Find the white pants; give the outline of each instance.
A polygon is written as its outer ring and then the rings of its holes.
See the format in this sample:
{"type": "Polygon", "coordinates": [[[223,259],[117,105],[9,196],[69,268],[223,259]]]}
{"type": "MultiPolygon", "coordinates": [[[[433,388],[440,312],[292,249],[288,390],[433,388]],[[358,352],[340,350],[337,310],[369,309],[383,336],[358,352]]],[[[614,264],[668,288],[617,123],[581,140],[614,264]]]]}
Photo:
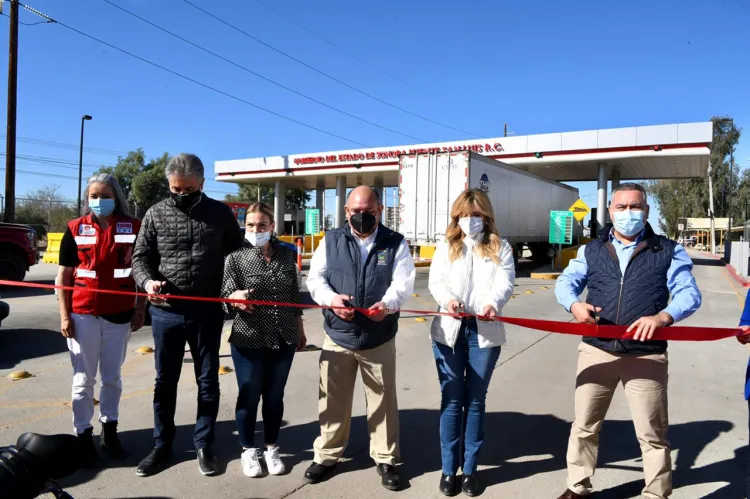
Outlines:
{"type": "Polygon", "coordinates": [[[91,421],[94,414],[94,388],[98,369],[101,374],[100,405],[100,422],[118,421],[119,404],[122,391],[121,368],[126,356],[128,341],[130,337],[130,324],[115,324],[92,315],[71,314],[74,327],[74,338],[69,338],[67,341],[74,373],[72,388],[73,425],[77,433],[81,433],[92,426],[91,421]]]}

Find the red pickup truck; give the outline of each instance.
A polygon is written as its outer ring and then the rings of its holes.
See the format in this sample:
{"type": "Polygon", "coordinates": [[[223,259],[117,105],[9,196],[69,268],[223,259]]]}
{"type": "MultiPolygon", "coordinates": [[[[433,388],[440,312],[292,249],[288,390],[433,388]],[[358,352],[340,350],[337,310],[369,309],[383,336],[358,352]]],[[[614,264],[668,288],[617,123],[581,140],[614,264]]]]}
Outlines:
{"type": "Polygon", "coordinates": [[[0,223],[0,279],[4,280],[23,281],[28,269],[39,262],[36,231],[31,227],[27,225],[0,223]]]}

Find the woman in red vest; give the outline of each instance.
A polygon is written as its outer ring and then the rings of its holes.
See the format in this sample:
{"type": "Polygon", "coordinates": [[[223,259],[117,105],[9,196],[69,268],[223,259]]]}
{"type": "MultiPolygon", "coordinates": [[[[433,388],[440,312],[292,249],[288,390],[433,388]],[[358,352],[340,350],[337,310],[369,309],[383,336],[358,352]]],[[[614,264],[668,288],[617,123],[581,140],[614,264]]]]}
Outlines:
{"type": "Polygon", "coordinates": [[[131,296],[97,293],[97,289],[134,292],[136,288],[131,269],[131,258],[140,221],[132,217],[121,187],[111,174],[95,174],[89,179],[83,198],[82,216],[69,222],[60,246],[58,281],[62,286],[75,286],[75,291],[60,292],[61,331],[67,341],[74,373],[72,388],[73,424],[86,452],[86,466],[93,467],[99,458],[93,442],[94,388],[98,369],[101,376],[100,400],[101,450],[113,457],[121,460],[125,455],[117,435],[119,401],[122,393],[121,368],[125,358],[130,333],[143,327],[145,300],[131,296]]]}

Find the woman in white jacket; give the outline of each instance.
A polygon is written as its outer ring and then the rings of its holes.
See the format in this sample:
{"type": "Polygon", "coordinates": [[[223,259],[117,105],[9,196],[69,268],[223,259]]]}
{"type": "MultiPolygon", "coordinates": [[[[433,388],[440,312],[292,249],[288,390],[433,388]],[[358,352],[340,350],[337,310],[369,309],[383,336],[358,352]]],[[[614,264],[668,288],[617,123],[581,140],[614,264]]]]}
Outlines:
{"type": "Polygon", "coordinates": [[[510,244],[500,238],[494,219],[494,213],[489,198],[482,190],[470,189],[463,192],[455,201],[451,210],[451,218],[444,241],[437,248],[430,268],[429,289],[434,299],[438,302],[441,312],[474,314],[479,318],[456,318],[449,316],[436,316],[431,329],[432,345],[441,387],[440,434],[442,462],[441,492],[449,497],[458,493],[457,472],[460,464],[462,470],[461,490],[468,496],[477,495],[479,488],[475,475],[478,455],[482,445],[486,395],[492,374],[499,357],[501,345],[505,343],[504,325],[495,319],[512,295],[515,275],[513,253],[510,244]]]}

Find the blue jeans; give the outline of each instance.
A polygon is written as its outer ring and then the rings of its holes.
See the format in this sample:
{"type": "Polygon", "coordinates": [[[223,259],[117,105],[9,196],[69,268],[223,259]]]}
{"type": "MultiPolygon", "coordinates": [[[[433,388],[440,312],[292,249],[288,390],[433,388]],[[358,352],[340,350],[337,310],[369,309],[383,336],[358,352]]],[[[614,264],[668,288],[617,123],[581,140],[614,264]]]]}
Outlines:
{"type": "Polygon", "coordinates": [[[183,362],[186,342],[192,355],[195,378],[198,385],[197,414],[194,435],[195,449],[211,448],[214,438],[214,428],[218,413],[220,394],[218,375],[219,365],[219,351],[223,321],[223,313],[219,307],[203,307],[185,314],[179,314],[153,306],[149,309],[152,317],[152,329],[155,346],[155,359],[156,377],[153,402],[154,414],[154,438],[156,447],[171,446],[176,431],[174,419],[177,395],[177,388],[183,362]]]}
{"type": "Polygon", "coordinates": [[[433,341],[433,351],[436,362],[442,395],[440,415],[440,431],[442,466],[442,472],[447,475],[455,476],[460,465],[465,475],[475,474],[477,464],[477,457],[483,444],[484,434],[485,399],[493,371],[500,354],[500,347],[479,348],[476,319],[464,319],[454,348],[438,342],[433,341]],[[461,450],[463,446],[463,461],[461,461],[461,450]]]}
{"type": "Polygon", "coordinates": [[[259,402],[262,396],[263,400],[262,413],[265,437],[265,444],[276,444],[282,422],[284,407],[283,399],[285,388],[295,352],[296,345],[282,347],[281,349],[251,348],[241,348],[231,345],[231,352],[234,364],[239,391],[236,406],[236,422],[241,446],[246,449],[255,448],[254,436],[259,402]]]}

